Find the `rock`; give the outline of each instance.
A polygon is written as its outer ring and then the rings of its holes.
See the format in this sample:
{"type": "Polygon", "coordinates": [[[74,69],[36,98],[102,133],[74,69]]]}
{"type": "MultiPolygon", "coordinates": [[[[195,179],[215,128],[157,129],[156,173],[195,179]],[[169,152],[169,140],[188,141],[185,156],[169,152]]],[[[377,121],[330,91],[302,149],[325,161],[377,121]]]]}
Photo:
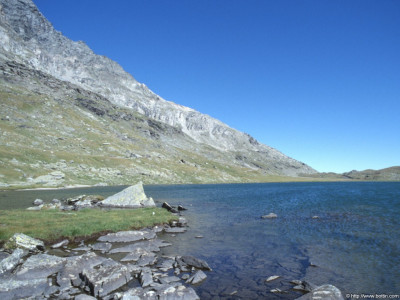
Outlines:
{"type": "Polygon", "coordinates": [[[107,242],[101,242],[93,245],[91,245],[92,250],[97,251],[102,251],[100,252],[105,253],[107,252],[112,248],[112,244],[107,242]]]}
{"type": "Polygon", "coordinates": [[[51,246],[51,248],[56,249],[56,248],[60,248],[60,247],[68,245],[69,241],[69,240],[66,239],[62,241],[51,246]]]}
{"type": "Polygon", "coordinates": [[[181,257],[176,257],[176,261],[180,268],[182,267],[180,266],[185,266],[194,267],[201,270],[207,270],[211,271],[212,270],[204,260],[198,259],[192,256],[183,256],[181,257]]]}
{"type": "Polygon", "coordinates": [[[13,253],[0,261],[0,276],[6,273],[13,271],[16,267],[21,261],[23,257],[27,255],[27,251],[19,248],[18,248],[13,251],[13,253]]]}
{"type": "Polygon", "coordinates": [[[58,199],[53,199],[51,202],[55,205],[61,205],[61,201],[58,199]]]}
{"type": "Polygon", "coordinates": [[[62,290],[72,288],[72,285],[79,286],[82,282],[80,275],[83,271],[85,269],[89,270],[97,266],[106,261],[106,258],[99,256],[92,252],[89,252],[79,256],[75,256],[66,258],[66,263],[63,269],[58,273],[57,278],[57,283],[62,290]]]}
{"type": "Polygon", "coordinates": [[[171,286],[159,292],[159,300],[199,300],[200,298],[192,288],[188,288],[182,285],[175,287],[171,286]]]}
{"type": "Polygon", "coordinates": [[[35,206],[26,208],[26,210],[33,211],[40,211],[42,209],[43,205],[39,205],[41,206],[35,206]]]}
{"type": "Polygon", "coordinates": [[[133,252],[137,250],[135,249],[141,248],[148,252],[158,252],[160,251],[160,247],[166,247],[172,245],[164,241],[157,239],[153,239],[155,240],[150,240],[139,242],[122,247],[113,249],[108,253],[112,254],[114,253],[129,252],[133,252]]]}
{"type": "Polygon", "coordinates": [[[282,290],[278,288],[276,288],[269,291],[272,293],[282,293],[282,290]]]}
{"type": "Polygon", "coordinates": [[[200,235],[194,237],[200,239],[203,238],[205,237],[201,235],[200,235]]]}
{"type": "Polygon", "coordinates": [[[162,284],[168,284],[174,282],[179,282],[181,279],[179,277],[173,276],[165,276],[167,277],[163,277],[159,278],[159,282],[162,284]]]}
{"type": "Polygon", "coordinates": [[[162,208],[164,208],[171,212],[172,213],[177,213],[178,211],[166,202],[165,201],[162,205],[162,208]]]}
{"type": "Polygon", "coordinates": [[[37,206],[45,204],[44,203],[44,201],[40,199],[37,199],[33,201],[33,205],[37,206]]]}
{"type": "Polygon", "coordinates": [[[320,217],[315,215],[315,216],[312,217],[312,219],[319,219],[320,217]]]}
{"type": "Polygon", "coordinates": [[[143,288],[150,286],[153,282],[152,272],[150,268],[143,268],[139,276],[140,283],[143,288]]]}
{"type": "Polygon", "coordinates": [[[23,248],[34,252],[43,251],[44,251],[45,247],[43,241],[30,237],[22,233],[16,233],[4,244],[4,248],[7,249],[23,248]]]}
{"type": "Polygon", "coordinates": [[[12,278],[6,278],[1,280],[0,281],[0,299],[4,300],[19,299],[23,299],[27,298],[32,299],[38,298],[45,293],[45,292],[49,287],[48,279],[44,278],[27,280],[19,280],[12,278]]]}
{"type": "Polygon", "coordinates": [[[187,278],[186,283],[189,283],[194,285],[199,283],[206,279],[207,277],[205,273],[203,271],[199,270],[197,272],[188,279],[187,278]]]}
{"type": "Polygon", "coordinates": [[[295,286],[291,289],[304,292],[309,292],[316,288],[316,285],[313,284],[306,281],[293,280],[289,283],[295,284],[295,286]]]}
{"type": "Polygon", "coordinates": [[[266,282],[269,282],[277,279],[281,277],[277,275],[272,275],[274,276],[269,276],[266,280],[266,282]]]}
{"type": "Polygon", "coordinates": [[[96,298],[85,294],[82,294],[74,296],[74,300],[96,300],[96,298]]]}
{"type": "Polygon", "coordinates": [[[58,257],[53,255],[43,254],[36,254],[38,255],[33,255],[27,259],[17,271],[15,276],[20,280],[29,280],[41,278],[45,278],[60,271],[65,265],[67,261],[66,258],[58,257]]]}
{"type": "Polygon", "coordinates": [[[132,279],[130,273],[128,269],[125,265],[118,263],[111,259],[108,259],[99,265],[94,268],[88,269],[84,269],[80,275],[85,284],[90,288],[90,292],[93,296],[97,297],[101,297],[105,296],[124,285],[132,279]]]}
{"type": "Polygon", "coordinates": [[[155,291],[144,290],[143,288],[138,287],[129,290],[123,293],[122,297],[119,299],[124,300],[158,300],[158,298],[155,291]]]}
{"type": "Polygon", "coordinates": [[[190,276],[189,274],[183,274],[181,278],[181,279],[186,281],[187,280],[191,277],[190,276]]]}
{"type": "Polygon", "coordinates": [[[163,230],[167,233],[182,233],[186,232],[187,229],[182,227],[167,227],[163,230]]]}
{"type": "Polygon", "coordinates": [[[268,219],[277,218],[277,214],[273,213],[269,213],[268,215],[264,215],[260,218],[264,219],[268,219]]]}
{"type": "Polygon", "coordinates": [[[325,284],[314,289],[310,292],[296,299],[297,300],[311,300],[315,299],[324,300],[342,300],[344,299],[342,295],[340,290],[334,286],[333,285],[325,284]]]}
{"type": "Polygon", "coordinates": [[[97,241],[104,242],[133,242],[143,240],[148,240],[153,239],[156,237],[156,233],[152,230],[137,230],[133,231],[123,231],[115,233],[111,233],[101,237],[97,239],[99,240],[97,241]]]}
{"type": "Polygon", "coordinates": [[[183,211],[188,210],[186,208],[181,205],[178,205],[178,211],[183,211]]]}
{"type": "Polygon", "coordinates": [[[106,207],[134,208],[139,207],[154,207],[155,204],[152,198],[148,198],[145,194],[143,188],[142,181],[137,184],[129,187],[120,192],[109,197],[104,200],[99,202],[99,205],[106,207]]]}
{"type": "Polygon", "coordinates": [[[186,218],[182,217],[179,217],[177,224],[178,227],[185,227],[187,226],[187,222],[186,218]]]}
{"type": "Polygon", "coordinates": [[[165,259],[159,262],[158,262],[156,267],[160,269],[162,272],[166,272],[171,269],[173,268],[173,264],[175,263],[175,260],[171,259],[165,259]]]}

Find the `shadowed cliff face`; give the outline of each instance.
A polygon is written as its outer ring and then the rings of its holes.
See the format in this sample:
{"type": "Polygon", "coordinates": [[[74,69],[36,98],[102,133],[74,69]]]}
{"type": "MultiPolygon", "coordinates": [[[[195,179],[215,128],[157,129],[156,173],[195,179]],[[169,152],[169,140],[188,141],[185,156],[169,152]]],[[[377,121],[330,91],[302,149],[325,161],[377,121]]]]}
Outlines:
{"type": "MultiPolygon", "coordinates": [[[[77,100],[76,104],[95,113],[101,111],[101,107],[106,104],[108,111],[103,113],[102,117],[108,116],[119,110],[124,110],[126,115],[138,113],[155,124],[158,131],[167,129],[176,134],[183,135],[201,148],[210,147],[218,153],[223,153],[230,159],[229,163],[253,170],[261,170],[266,174],[297,176],[301,174],[314,174],[315,170],[304,164],[286,156],[277,150],[258,142],[247,134],[240,132],[209,116],[188,108],[163,99],[151,91],[143,84],[138,82],[115,62],[106,57],[94,54],[86,44],[69,40],[56,30],[52,26],[38,10],[31,0],[0,0],[0,58],[3,63],[14,62],[15,67],[8,65],[8,69],[19,68],[29,70],[29,82],[42,79],[35,77],[35,71],[41,71],[46,78],[54,78],[54,82],[66,82],[75,89],[79,89],[91,95],[84,100],[77,100]],[[95,97],[96,101],[90,98],[95,97]]],[[[184,150],[187,150],[185,145],[176,145],[172,132],[169,141],[184,150]]],[[[9,76],[19,77],[18,72],[11,71],[9,76]]],[[[57,91],[63,98],[62,92],[57,91]]]]}

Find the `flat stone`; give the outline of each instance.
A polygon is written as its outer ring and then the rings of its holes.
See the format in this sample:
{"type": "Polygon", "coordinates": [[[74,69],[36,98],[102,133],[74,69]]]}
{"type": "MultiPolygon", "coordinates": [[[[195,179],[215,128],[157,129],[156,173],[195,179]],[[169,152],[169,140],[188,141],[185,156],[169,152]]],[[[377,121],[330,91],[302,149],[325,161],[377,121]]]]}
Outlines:
{"type": "Polygon", "coordinates": [[[43,278],[26,280],[18,280],[14,278],[5,278],[0,281],[0,299],[4,300],[21,299],[28,298],[32,299],[39,296],[43,295],[48,288],[49,288],[49,284],[47,278],[43,278]]]}
{"type": "Polygon", "coordinates": [[[313,289],[311,292],[304,295],[296,299],[299,300],[312,300],[316,299],[321,300],[342,300],[344,299],[340,290],[336,287],[332,285],[326,284],[313,289]]]}
{"type": "Polygon", "coordinates": [[[143,268],[139,276],[140,283],[143,288],[150,286],[153,282],[153,278],[151,269],[149,268],[143,268]]]}
{"type": "Polygon", "coordinates": [[[206,274],[203,271],[199,270],[197,272],[188,279],[187,278],[186,283],[189,283],[194,285],[199,283],[203,281],[207,278],[206,274]]]}
{"type": "Polygon", "coordinates": [[[137,184],[129,187],[125,189],[120,192],[109,197],[102,201],[98,201],[99,205],[106,207],[134,208],[139,207],[155,207],[155,204],[152,198],[148,198],[145,194],[143,188],[142,181],[137,184]]]}
{"type": "Polygon", "coordinates": [[[84,269],[80,275],[87,286],[89,286],[91,294],[96,297],[102,297],[107,295],[111,292],[119,288],[129,282],[132,278],[128,269],[125,265],[118,263],[111,259],[108,259],[102,263],[91,269],[84,269]]]}
{"type": "Polygon", "coordinates": [[[74,300],[96,300],[96,298],[85,294],[82,294],[74,296],[74,300]]]}
{"type": "Polygon", "coordinates": [[[157,256],[153,253],[149,253],[141,256],[139,260],[137,262],[138,265],[142,267],[147,266],[153,265],[155,264],[157,260],[157,256]]]}
{"type": "Polygon", "coordinates": [[[183,227],[168,227],[163,230],[167,233],[182,233],[186,232],[187,229],[183,227]]]}
{"type": "Polygon", "coordinates": [[[173,282],[179,282],[181,279],[179,277],[173,276],[165,276],[167,277],[163,277],[159,278],[159,282],[162,284],[169,284],[173,282]]]}
{"type": "Polygon", "coordinates": [[[46,278],[49,276],[58,272],[63,268],[67,261],[66,258],[58,257],[53,255],[43,254],[38,254],[29,257],[16,272],[16,276],[18,280],[29,280],[41,278],[46,278]]]}
{"type": "Polygon", "coordinates": [[[10,249],[23,248],[34,252],[43,251],[44,251],[45,247],[43,241],[33,238],[22,233],[15,233],[4,245],[5,250],[6,249],[10,249]]]}
{"type": "Polygon", "coordinates": [[[98,243],[91,245],[92,250],[96,251],[100,251],[104,253],[109,251],[112,247],[112,244],[107,242],[101,242],[99,243],[98,243]]]}
{"type": "Polygon", "coordinates": [[[98,241],[103,242],[133,242],[137,241],[153,239],[156,237],[156,233],[152,230],[136,230],[134,231],[123,231],[115,233],[110,233],[104,236],[101,236],[98,240],[98,241]]]}
{"type": "Polygon", "coordinates": [[[155,240],[151,240],[139,242],[132,244],[127,245],[123,247],[112,249],[109,253],[111,254],[116,253],[131,252],[135,252],[137,248],[141,248],[148,252],[159,252],[161,247],[164,247],[171,246],[171,244],[159,239],[153,239],[155,240]]]}
{"type": "Polygon", "coordinates": [[[22,258],[28,254],[28,252],[29,251],[18,248],[16,249],[15,249],[11,255],[9,255],[0,261],[0,276],[10,272],[14,270],[19,263],[21,262],[22,258]]]}
{"type": "Polygon", "coordinates": [[[160,269],[161,271],[166,272],[171,269],[173,268],[173,264],[175,263],[175,260],[171,259],[165,259],[158,263],[156,267],[160,269]]]}

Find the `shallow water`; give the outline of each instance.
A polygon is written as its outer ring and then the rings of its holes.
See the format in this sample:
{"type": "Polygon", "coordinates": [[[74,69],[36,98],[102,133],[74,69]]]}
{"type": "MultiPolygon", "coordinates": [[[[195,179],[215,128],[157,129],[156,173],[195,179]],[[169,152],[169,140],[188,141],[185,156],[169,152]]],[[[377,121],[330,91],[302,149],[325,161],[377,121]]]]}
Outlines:
{"type": "MultiPolygon", "coordinates": [[[[164,255],[192,255],[206,260],[214,271],[207,273],[208,279],[195,289],[202,299],[230,299],[234,298],[253,299],[294,299],[302,294],[291,290],[290,279],[306,280],[318,285],[328,283],[335,285],[345,294],[351,293],[355,294],[368,293],[400,294],[400,189],[400,183],[347,183],[274,183],[258,184],[145,186],[145,192],[159,204],[166,201],[173,205],[181,204],[189,208],[185,213],[190,227],[186,233],[174,235],[164,234],[159,237],[173,243],[171,247],[163,248],[164,255]],[[279,216],[275,219],[261,219],[260,216],[272,212],[279,216]],[[275,287],[288,292],[276,295],[269,291],[275,287]],[[272,275],[280,275],[279,279],[266,283],[265,279],[272,275]]],[[[36,198],[47,200],[77,195],[94,193],[109,196],[124,187],[97,187],[69,190],[9,192],[0,192],[0,208],[26,207],[36,198]]]]}

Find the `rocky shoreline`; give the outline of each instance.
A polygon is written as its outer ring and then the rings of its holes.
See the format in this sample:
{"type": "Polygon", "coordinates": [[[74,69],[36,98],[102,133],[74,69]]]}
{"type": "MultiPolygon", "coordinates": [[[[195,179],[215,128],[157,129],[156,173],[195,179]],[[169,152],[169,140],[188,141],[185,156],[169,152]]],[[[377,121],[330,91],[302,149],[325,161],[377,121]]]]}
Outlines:
{"type": "MultiPolygon", "coordinates": [[[[190,285],[198,285],[207,278],[206,272],[212,270],[205,261],[191,256],[170,256],[166,257],[159,255],[160,248],[172,245],[159,239],[156,235],[163,231],[167,232],[172,227],[165,225],[140,230],[126,231],[111,233],[100,237],[91,244],[68,245],[68,239],[45,249],[43,242],[21,234],[16,234],[3,247],[8,248],[14,248],[11,254],[2,249],[0,253],[0,299],[19,299],[23,298],[44,299],[52,298],[65,299],[200,299],[194,290],[190,285]]],[[[184,226],[186,220],[180,216],[180,222],[171,225],[184,226]]],[[[181,231],[172,231],[173,234],[181,231]]]]}

